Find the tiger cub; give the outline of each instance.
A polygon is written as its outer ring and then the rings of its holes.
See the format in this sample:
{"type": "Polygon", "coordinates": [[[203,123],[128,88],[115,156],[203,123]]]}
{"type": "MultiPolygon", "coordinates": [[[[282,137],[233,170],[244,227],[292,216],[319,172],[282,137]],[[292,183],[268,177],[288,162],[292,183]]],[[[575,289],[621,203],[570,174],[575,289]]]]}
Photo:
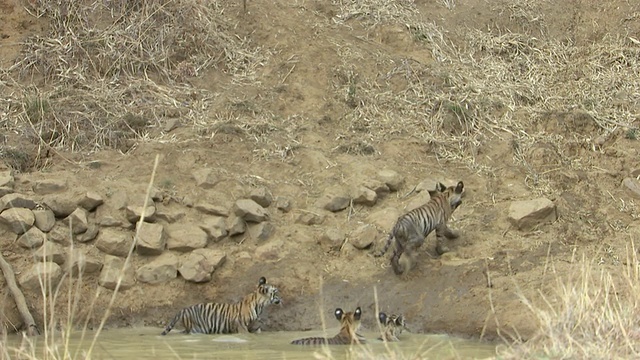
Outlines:
{"type": "Polygon", "coordinates": [[[265,277],[261,277],[255,291],[247,295],[238,303],[203,303],[190,306],[182,309],[177,314],[166,327],[162,333],[164,335],[171,331],[180,320],[185,329],[183,333],[198,333],[211,334],[247,332],[260,332],[260,328],[255,329],[255,323],[266,306],[272,304],[281,304],[282,301],[277,287],[266,283],[265,277]]]}
{"type": "Polygon", "coordinates": [[[462,202],[461,198],[464,190],[464,183],[460,180],[456,186],[446,187],[441,183],[437,184],[435,190],[429,192],[431,199],[424,205],[410,211],[399,217],[393,228],[389,234],[384,247],[375,257],[379,257],[385,254],[395,238],[395,248],[391,260],[392,268],[397,275],[405,276],[415,263],[416,257],[415,251],[422,246],[427,236],[435,229],[437,238],[436,252],[439,256],[450,250],[444,243],[446,239],[455,239],[460,235],[448,227],[447,223],[453,212],[462,202]]]}
{"type": "Polygon", "coordinates": [[[316,337],[312,337],[293,340],[290,344],[301,345],[321,345],[325,344],[330,345],[338,345],[365,344],[365,339],[357,333],[361,323],[360,320],[362,313],[361,308],[357,307],[354,312],[349,312],[345,313],[340,307],[335,310],[335,317],[340,321],[341,325],[339,333],[335,336],[331,338],[316,337]]]}
{"type": "Polygon", "coordinates": [[[407,330],[406,323],[403,315],[395,315],[395,314],[388,316],[383,312],[379,312],[379,321],[383,327],[382,331],[382,335],[379,340],[390,342],[395,341],[399,341],[398,336],[405,330],[407,330]]]}

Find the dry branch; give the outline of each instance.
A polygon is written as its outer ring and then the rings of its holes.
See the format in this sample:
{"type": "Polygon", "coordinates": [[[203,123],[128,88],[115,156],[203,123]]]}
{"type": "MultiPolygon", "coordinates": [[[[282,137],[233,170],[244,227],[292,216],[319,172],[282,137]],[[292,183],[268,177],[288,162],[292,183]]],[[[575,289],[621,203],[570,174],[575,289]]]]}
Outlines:
{"type": "Polygon", "coordinates": [[[12,295],[25,324],[27,329],[27,336],[33,336],[39,334],[35,321],[29,310],[24,297],[15,280],[15,274],[11,266],[4,258],[0,252],[0,268],[2,271],[9,289],[12,295]]]}

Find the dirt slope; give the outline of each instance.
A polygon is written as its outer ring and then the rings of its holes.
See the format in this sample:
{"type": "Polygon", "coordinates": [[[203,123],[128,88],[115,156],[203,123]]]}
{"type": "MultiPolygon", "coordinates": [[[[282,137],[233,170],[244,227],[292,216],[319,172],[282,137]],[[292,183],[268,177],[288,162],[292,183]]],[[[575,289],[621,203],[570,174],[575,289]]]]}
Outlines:
{"type": "MultiPolygon", "coordinates": [[[[290,330],[318,328],[320,308],[328,319],[335,307],[351,308],[357,304],[373,314],[374,285],[382,310],[405,313],[414,331],[451,333],[474,336],[530,336],[537,326],[520,295],[538,302],[540,293],[552,296],[556,278],[570,272],[577,255],[600,260],[599,266],[615,269],[624,267],[625,250],[637,232],[640,209],[619,184],[639,168],[640,146],[633,131],[640,123],[640,74],[632,68],[639,61],[640,6],[625,1],[556,3],[537,1],[409,1],[349,2],[249,0],[247,14],[242,14],[240,2],[218,1],[228,28],[257,50],[261,60],[242,75],[213,66],[185,80],[191,88],[206,92],[205,116],[196,121],[184,120],[178,129],[163,133],[166,118],[158,117],[125,149],[73,152],[60,146],[51,151],[42,168],[18,174],[18,190],[28,191],[33,182],[43,177],[66,178],[73,185],[104,194],[148,182],[156,153],[161,159],[156,179],[171,192],[173,200],[167,206],[186,210],[188,219],[197,221],[204,215],[184,206],[186,198],[207,198],[210,202],[231,203],[258,185],[268,187],[274,196],[288,196],[294,201],[291,213],[271,211],[276,230],[266,244],[243,235],[214,244],[227,250],[228,261],[209,284],[193,285],[179,278],[157,286],[143,284],[118,296],[111,325],[162,325],[179,307],[203,300],[237,299],[263,275],[281,287],[286,305],[269,311],[267,329],[290,330]],[[397,279],[384,259],[376,259],[349,244],[348,235],[362,224],[374,223],[370,214],[402,212],[417,195],[403,196],[424,180],[465,181],[467,196],[451,225],[463,233],[449,254],[432,260],[433,237],[428,239],[424,255],[408,282],[397,279]],[[393,169],[406,178],[406,186],[370,207],[358,206],[342,212],[328,214],[322,225],[306,226],[295,222],[300,213],[313,210],[317,200],[330,188],[349,188],[375,177],[380,169],[393,169]],[[558,207],[559,221],[525,232],[516,230],[506,221],[510,201],[544,197],[551,199],[558,207]],[[224,179],[211,192],[197,187],[191,173],[202,166],[218,169],[224,179]],[[326,251],[317,241],[327,230],[337,228],[348,237],[340,251],[326,251]],[[96,170],[85,166],[96,159],[106,164],[96,170]],[[487,287],[487,272],[494,287],[487,287]]],[[[47,28],[11,0],[2,0],[0,62],[6,68],[17,55],[15,44],[47,28]]],[[[30,253],[4,242],[1,249],[19,271],[31,263],[30,253]]],[[[7,132],[2,146],[38,150],[24,138],[7,132]]],[[[95,287],[89,277],[80,308],[89,305],[95,287]]],[[[390,226],[379,229],[377,247],[396,218],[382,219],[390,226]]],[[[364,324],[372,329],[375,317],[369,315],[364,324]]]]}

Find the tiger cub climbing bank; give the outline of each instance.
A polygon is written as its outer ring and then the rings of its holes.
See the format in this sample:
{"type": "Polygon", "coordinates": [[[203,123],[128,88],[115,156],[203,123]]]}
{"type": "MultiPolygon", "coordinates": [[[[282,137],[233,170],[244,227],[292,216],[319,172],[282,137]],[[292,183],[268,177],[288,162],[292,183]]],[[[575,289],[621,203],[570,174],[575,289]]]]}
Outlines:
{"type": "Polygon", "coordinates": [[[423,245],[427,236],[435,229],[437,238],[436,253],[441,255],[449,250],[445,243],[446,239],[455,239],[460,235],[448,227],[447,223],[453,212],[462,202],[461,198],[464,190],[464,185],[461,180],[456,186],[445,187],[442,183],[438,183],[435,190],[429,192],[431,199],[424,205],[410,211],[399,217],[387,238],[384,248],[374,256],[379,257],[385,254],[395,238],[395,246],[391,261],[392,268],[397,275],[405,276],[415,264],[416,250],[423,245]]]}
{"type": "Polygon", "coordinates": [[[379,321],[382,326],[382,335],[380,340],[390,342],[399,341],[398,336],[405,330],[407,330],[406,323],[403,315],[395,315],[395,314],[388,316],[383,312],[379,312],[379,321]]]}
{"type": "Polygon", "coordinates": [[[203,303],[190,306],[179,311],[166,327],[162,333],[164,335],[171,331],[176,324],[180,321],[185,328],[184,333],[196,333],[213,334],[247,332],[260,332],[260,328],[255,329],[255,323],[259,318],[263,310],[267,305],[274,304],[281,304],[282,301],[277,287],[266,283],[266,279],[262,276],[259,280],[257,288],[251,293],[247,295],[238,303],[203,303]]]}
{"type": "Polygon", "coordinates": [[[357,307],[354,312],[349,312],[345,313],[340,307],[335,310],[335,317],[340,321],[341,325],[339,333],[335,336],[331,338],[316,337],[312,337],[293,340],[290,344],[299,345],[321,345],[325,344],[330,345],[340,345],[361,344],[365,343],[365,339],[357,333],[361,323],[360,321],[362,313],[361,308],[357,307]]]}

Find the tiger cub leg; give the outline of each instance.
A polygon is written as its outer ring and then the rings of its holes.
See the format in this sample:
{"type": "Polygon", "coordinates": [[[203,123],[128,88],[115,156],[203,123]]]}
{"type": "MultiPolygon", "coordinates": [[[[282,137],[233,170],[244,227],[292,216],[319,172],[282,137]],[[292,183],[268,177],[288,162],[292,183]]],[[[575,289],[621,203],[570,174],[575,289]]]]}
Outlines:
{"type": "Polygon", "coordinates": [[[400,257],[399,260],[399,264],[400,272],[396,274],[398,274],[402,280],[409,280],[409,272],[415,267],[416,263],[416,257],[414,252],[406,250],[400,257]]]}
{"type": "Polygon", "coordinates": [[[441,255],[445,253],[451,251],[447,244],[449,240],[455,239],[459,237],[459,232],[453,230],[448,227],[446,223],[439,225],[436,229],[436,238],[437,242],[436,247],[436,251],[437,255],[441,255]]]}

